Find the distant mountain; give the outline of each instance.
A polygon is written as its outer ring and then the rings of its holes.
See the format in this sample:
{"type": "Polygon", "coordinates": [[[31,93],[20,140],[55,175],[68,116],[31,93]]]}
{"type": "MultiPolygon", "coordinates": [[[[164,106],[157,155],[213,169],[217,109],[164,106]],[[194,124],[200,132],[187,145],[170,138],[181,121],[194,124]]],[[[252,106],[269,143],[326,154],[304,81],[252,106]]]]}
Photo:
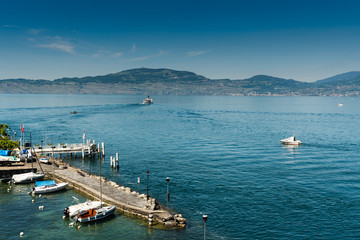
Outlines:
{"type": "Polygon", "coordinates": [[[160,69],[138,68],[101,76],[90,76],[79,78],[63,78],[52,81],[44,80],[12,79],[0,80],[0,93],[41,93],[64,94],[131,94],[154,95],[249,95],[261,95],[272,96],[276,95],[287,96],[360,96],[360,72],[351,72],[338,75],[312,83],[303,82],[290,79],[286,79],[263,75],[259,75],[246,79],[239,80],[221,79],[210,79],[200,75],[187,71],[179,71],[168,69],[160,69]]]}
{"type": "Polygon", "coordinates": [[[355,84],[359,85],[360,83],[360,71],[353,71],[351,72],[344,73],[342,74],[336,75],[332,77],[316,81],[315,84],[320,85],[344,85],[355,84]]]}

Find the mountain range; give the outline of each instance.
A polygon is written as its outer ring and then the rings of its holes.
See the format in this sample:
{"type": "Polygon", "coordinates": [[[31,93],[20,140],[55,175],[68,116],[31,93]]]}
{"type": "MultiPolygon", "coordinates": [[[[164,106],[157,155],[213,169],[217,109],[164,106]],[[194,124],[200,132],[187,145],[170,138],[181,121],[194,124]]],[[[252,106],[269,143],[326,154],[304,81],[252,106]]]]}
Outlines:
{"type": "Polygon", "coordinates": [[[360,71],[355,71],[341,74],[311,83],[298,81],[291,79],[286,79],[263,75],[257,75],[247,79],[236,80],[224,79],[210,79],[192,72],[167,69],[160,69],[138,68],[101,76],[90,76],[79,78],[63,78],[52,81],[46,80],[14,79],[8,79],[0,80],[0,93],[40,93],[63,94],[132,94],[155,95],[249,95],[290,96],[360,96],[360,71]]]}

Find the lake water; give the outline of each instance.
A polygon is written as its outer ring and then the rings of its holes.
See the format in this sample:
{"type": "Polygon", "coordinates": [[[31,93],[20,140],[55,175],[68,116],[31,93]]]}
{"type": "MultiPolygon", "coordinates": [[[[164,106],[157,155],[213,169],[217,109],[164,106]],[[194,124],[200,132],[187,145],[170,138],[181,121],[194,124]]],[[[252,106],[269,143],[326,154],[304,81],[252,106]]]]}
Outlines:
{"type": "MultiPolygon", "coordinates": [[[[72,190],[41,197],[32,202],[27,193],[31,185],[18,185],[8,194],[6,184],[0,184],[0,212],[1,218],[0,239],[19,239],[19,232],[24,232],[24,239],[203,239],[203,213],[208,215],[206,230],[207,239],[360,239],[360,132],[359,128],[360,110],[360,98],[330,97],[252,97],[218,96],[151,96],[156,104],[150,105],[140,104],[145,96],[129,95],[0,95],[0,123],[5,123],[18,133],[21,122],[24,126],[27,139],[31,131],[33,144],[48,143],[82,143],[82,130],[86,129],[86,138],[106,143],[106,157],[102,161],[102,172],[108,179],[137,190],[137,178],[142,179],[139,188],[142,193],[146,193],[146,170],[150,171],[150,195],[166,206],[166,177],[170,177],[170,198],[169,207],[182,214],[189,221],[185,230],[167,230],[151,229],[143,220],[119,214],[109,220],[76,228],[69,227],[69,222],[62,219],[62,209],[72,203],[72,195],[84,200],[84,196],[72,190]],[[287,147],[280,144],[279,140],[294,135],[304,143],[299,147],[287,147]],[[114,156],[119,152],[120,168],[117,172],[110,169],[110,156],[114,156]],[[75,110],[79,114],[69,114],[75,110]],[[39,211],[41,204],[45,210],[39,211]]],[[[64,160],[75,166],[98,174],[98,159],[78,159],[64,160]]]]}

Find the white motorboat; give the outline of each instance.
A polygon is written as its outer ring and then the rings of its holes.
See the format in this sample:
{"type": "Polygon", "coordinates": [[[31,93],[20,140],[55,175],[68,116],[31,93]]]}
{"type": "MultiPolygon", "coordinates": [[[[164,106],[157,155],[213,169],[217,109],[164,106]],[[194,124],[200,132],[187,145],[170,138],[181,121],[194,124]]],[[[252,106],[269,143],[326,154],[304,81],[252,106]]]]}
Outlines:
{"type": "Polygon", "coordinates": [[[49,159],[44,157],[39,159],[40,162],[45,164],[49,164],[49,159]]]}
{"type": "Polygon", "coordinates": [[[15,174],[13,176],[11,181],[16,184],[17,183],[29,183],[42,180],[45,176],[45,174],[35,173],[31,172],[27,172],[29,173],[15,174]]]}
{"type": "Polygon", "coordinates": [[[36,194],[41,194],[50,193],[58,191],[65,189],[68,185],[68,183],[57,183],[53,180],[49,180],[47,181],[38,181],[35,183],[35,187],[32,188],[32,192],[36,194]]]}
{"type": "Polygon", "coordinates": [[[96,208],[90,209],[81,213],[80,213],[75,217],[75,221],[78,222],[87,222],[99,220],[107,217],[115,213],[116,207],[114,206],[108,206],[106,207],[96,208]]]}
{"type": "MultiPolygon", "coordinates": [[[[116,208],[114,205],[110,206],[103,206],[100,203],[100,207],[96,208],[92,208],[85,211],[81,212],[75,217],[75,221],[78,222],[87,222],[96,221],[110,216],[115,213],[116,208]]],[[[100,196],[100,201],[102,204],[102,197],[101,178],[101,169],[100,158],[99,161],[99,172],[100,196]]]]}
{"type": "Polygon", "coordinates": [[[294,136],[280,140],[281,143],[287,145],[300,145],[303,143],[299,140],[297,140],[296,141],[295,136],[294,136]]]}
{"type": "Polygon", "coordinates": [[[153,104],[153,100],[148,96],[147,98],[143,100],[143,104],[153,104]]]}
{"type": "Polygon", "coordinates": [[[90,209],[96,208],[100,208],[101,206],[101,202],[99,201],[92,201],[88,200],[82,203],[80,203],[79,199],[73,196],[74,200],[79,204],[72,205],[64,209],[64,216],[72,218],[79,214],[79,213],[87,211],[90,209]]]}

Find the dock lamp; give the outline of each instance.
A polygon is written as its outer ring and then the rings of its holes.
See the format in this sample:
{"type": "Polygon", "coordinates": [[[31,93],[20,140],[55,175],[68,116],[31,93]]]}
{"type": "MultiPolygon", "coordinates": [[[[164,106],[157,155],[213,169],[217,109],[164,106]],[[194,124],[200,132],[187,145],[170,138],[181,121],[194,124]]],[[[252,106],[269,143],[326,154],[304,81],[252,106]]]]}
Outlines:
{"type": "Polygon", "coordinates": [[[147,192],[146,195],[148,201],[149,199],[148,189],[149,187],[149,174],[150,174],[149,170],[146,171],[147,179],[147,192]]]}
{"type": "Polygon", "coordinates": [[[204,227],[204,240],[206,240],[206,223],[208,215],[207,217],[207,215],[203,215],[204,227]]]}
{"type": "Polygon", "coordinates": [[[168,208],[168,203],[170,200],[169,184],[170,178],[169,177],[166,178],[167,184],[167,206],[168,208]]]}

